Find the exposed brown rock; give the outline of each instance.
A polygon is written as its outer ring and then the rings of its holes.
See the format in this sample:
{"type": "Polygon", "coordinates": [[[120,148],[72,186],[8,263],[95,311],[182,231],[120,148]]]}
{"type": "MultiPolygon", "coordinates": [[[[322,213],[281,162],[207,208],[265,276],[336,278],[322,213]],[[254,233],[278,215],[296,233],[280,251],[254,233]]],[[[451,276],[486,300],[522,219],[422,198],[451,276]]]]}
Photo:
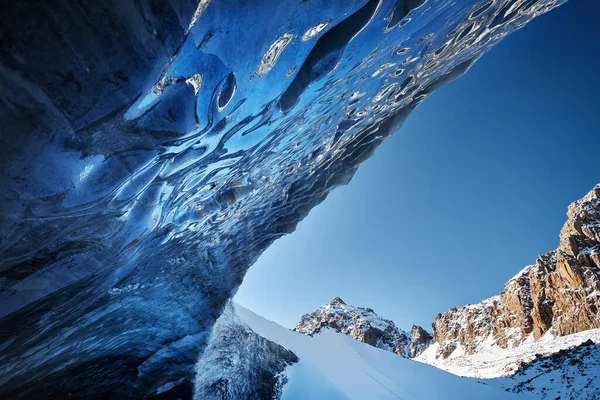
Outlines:
{"type": "Polygon", "coordinates": [[[531,334],[537,340],[549,331],[560,336],[600,327],[600,185],[596,185],[583,199],[576,201],[569,206],[567,214],[568,218],[560,233],[560,241],[557,249],[540,256],[534,265],[529,266],[505,284],[504,289],[499,295],[476,304],[453,308],[437,316],[432,326],[435,341],[439,343],[438,356],[446,359],[459,343],[468,355],[474,353],[480,343],[491,336],[498,346],[505,348],[518,345],[531,334]]]}

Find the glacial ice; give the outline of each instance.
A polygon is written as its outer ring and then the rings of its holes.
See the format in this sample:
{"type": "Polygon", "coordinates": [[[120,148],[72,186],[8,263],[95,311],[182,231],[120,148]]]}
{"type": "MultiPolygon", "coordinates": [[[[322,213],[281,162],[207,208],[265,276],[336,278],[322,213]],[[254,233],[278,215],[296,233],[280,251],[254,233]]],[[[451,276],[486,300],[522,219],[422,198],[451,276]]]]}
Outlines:
{"type": "Polygon", "coordinates": [[[297,223],[335,187],[349,182],[357,168],[387,137],[397,131],[413,109],[439,87],[465,73],[472,63],[502,38],[565,0],[383,0],[309,1],[111,0],[103,2],[46,1],[6,2],[0,15],[2,51],[0,55],[1,186],[0,199],[0,394],[1,398],[102,397],[133,398],[180,398],[193,379],[193,366],[207,343],[211,328],[253,262],[274,240],[294,230],[297,223]]]}

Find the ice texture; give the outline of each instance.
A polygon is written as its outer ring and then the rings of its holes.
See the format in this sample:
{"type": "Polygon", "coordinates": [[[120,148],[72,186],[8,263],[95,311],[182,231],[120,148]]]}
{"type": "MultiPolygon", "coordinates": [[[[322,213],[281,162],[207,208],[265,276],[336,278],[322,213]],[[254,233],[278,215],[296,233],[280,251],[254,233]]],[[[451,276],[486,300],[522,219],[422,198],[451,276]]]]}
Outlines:
{"type": "Polygon", "coordinates": [[[179,398],[190,392],[194,364],[205,347],[213,325],[254,261],[274,240],[294,230],[297,223],[335,187],[349,182],[358,167],[385,139],[398,130],[412,110],[439,87],[466,72],[472,63],[501,39],[564,0],[343,0],[285,0],[235,1],[186,0],[24,1],[4,2],[0,16],[0,117],[2,133],[0,137],[0,398],[146,398],[152,396],[179,398]]]}
{"type": "Polygon", "coordinates": [[[270,399],[277,399],[281,397],[283,387],[287,382],[285,371],[287,367],[299,361],[298,357],[293,352],[266,338],[255,333],[238,317],[232,304],[229,303],[215,325],[210,342],[196,366],[194,398],[205,400],[213,399],[226,400],[247,399],[251,400],[270,399]]]}

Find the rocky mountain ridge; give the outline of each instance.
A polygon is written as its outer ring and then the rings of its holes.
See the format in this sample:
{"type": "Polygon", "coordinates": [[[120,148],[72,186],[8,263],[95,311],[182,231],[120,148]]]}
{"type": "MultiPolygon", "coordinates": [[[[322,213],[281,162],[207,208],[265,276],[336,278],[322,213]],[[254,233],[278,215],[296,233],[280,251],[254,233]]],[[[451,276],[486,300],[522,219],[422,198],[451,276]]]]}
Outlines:
{"type": "Polygon", "coordinates": [[[432,326],[435,341],[440,344],[437,356],[446,359],[458,346],[462,347],[467,355],[477,352],[478,346],[489,337],[502,349],[517,346],[531,336],[536,341],[549,332],[556,336],[563,336],[600,327],[600,185],[596,185],[589,193],[569,206],[567,214],[568,219],[561,230],[559,247],[538,257],[535,264],[526,267],[504,285],[504,289],[500,294],[473,305],[455,307],[437,316],[432,326]]]}
{"type": "Polygon", "coordinates": [[[428,346],[432,338],[421,326],[413,326],[410,332],[406,332],[396,327],[393,321],[381,317],[368,307],[357,307],[346,304],[340,297],[336,297],[328,304],[324,305],[310,313],[302,316],[294,331],[311,336],[326,328],[345,334],[359,341],[397,354],[404,357],[411,358],[415,357],[428,346]]]}

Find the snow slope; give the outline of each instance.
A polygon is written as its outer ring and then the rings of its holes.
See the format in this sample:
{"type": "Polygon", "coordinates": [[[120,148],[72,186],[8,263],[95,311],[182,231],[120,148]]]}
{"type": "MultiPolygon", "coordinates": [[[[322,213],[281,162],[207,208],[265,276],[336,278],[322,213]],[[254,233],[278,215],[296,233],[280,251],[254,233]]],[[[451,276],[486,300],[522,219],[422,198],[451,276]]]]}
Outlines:
{"type": "Polygon", "coordinates": [[[263,318],[236,304],[235,310],[240,319],[254,332],[292,351],[299,357],[300,361],[287,368],[288,383],[283,387],[282,399],[288,400],[301,399],[364,399],[449,400],[458,399],[462,400],[528,399],[534,399],[528,393],[510,394],[501,388],[481,384],[474,380],[456,376],[431,366],[404,358],[387,351],[375,348],[328,329],[323,329],[320,334],[310,337],[289,330],[263,318]]]}
{"type": "Polygon", "coordinates": [[[533,362],[523,364],[517,373],[508,377],[490,380],[488,384],[497,386],[513,392],[529,392],[544,400],[565,399],[588,400],[596,400],[600,398],[600,387],[598,383],[600,379],[600,347],[590,340],[571,349],[563,350],[548,356],[537,357],[533,362]]]}
{"type": "Polygon", "coordinates": [[[439,344],[435,343],[428,348],[414,360],[432,365],[444,370],[463,377],[486,378],[494,378],[501,377],[514,372],[518,369],[518,364],[522,362],[530,362],[540,355],[550,355],[564,349],[568,349],[581,344],[590,339],[596,343],[600,343],[600,329],[593,329],[566,336],[554,336],[550,331],[537,341],[530,337],[517,347],[503,349],[496,345],[491,336],[483,342],[479,344],[474,354],[466,355],[459,343],[456,350],[446,359],[436,358],[439,344]]]}

